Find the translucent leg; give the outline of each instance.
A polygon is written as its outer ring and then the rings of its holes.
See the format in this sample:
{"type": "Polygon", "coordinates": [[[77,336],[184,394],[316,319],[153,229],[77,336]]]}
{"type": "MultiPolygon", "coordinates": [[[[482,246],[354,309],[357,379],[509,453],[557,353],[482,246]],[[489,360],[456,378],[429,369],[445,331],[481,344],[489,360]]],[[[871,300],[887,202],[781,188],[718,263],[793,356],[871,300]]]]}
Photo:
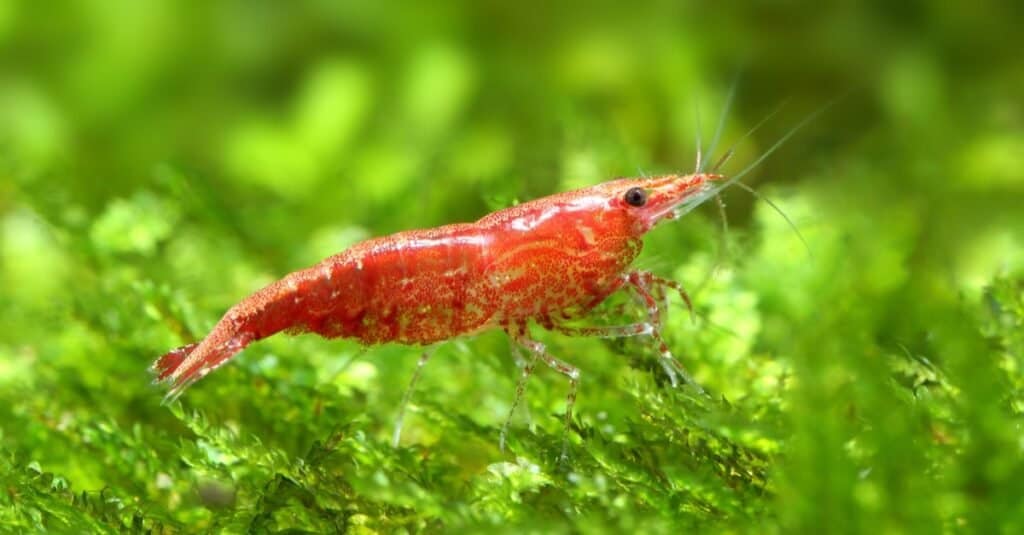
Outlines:
{"type": "Polygon", "coordinates": [[[571,336],[577,336],[603,338],[617,338],[646,335],[650,335],[653,331],[654,327],[651,323],[644,322],[618,326],[606,326],[584,327],[555,325],[554,328],[557,332],[571,336]]]}
{"type": "MultiPolygon", "coordinates": [[[[510,338],[511,351],[521,372],[519,379],[517,380],[515,397],[510,408],[508,415],[502,426],[499,438],[499,447],[501,451],[504,451],[508,428],[514,413],[516,409],[525,396],[525,388],[528,380],[532,374],[536,361],[537,357],[534,353],[529,360],[523,358],[521,352],[521,347],[510,338]]],[[[524,405],[524,409],[528,426],[532,428],[532,422],[529,413],[528,407],[524,405]]]]}
{"type": "Polygon", "coordinates": [[[529,338],[524,330],[514,332],[506,330],[510,337],[518,344],[553,369],[566,376],[570,382],[570,390],[567,396],[567,403],[565,417],[565,428],[563,434],[563,444],[561,458],[566,459],[568,448],[568,434],[572,420],[572,410],[576,400],[580,374],[577,368],[549,354],[543,344],[529,338]]]}
{"type": "Polygon", "coordinates": [[[676,291],[684,301],[690,313],[692,322],[696,324],[696,313],[689,295],[680,282],[660,277],[649,272],[640,271],[629,274],[629,281],[635,288],[639,284],[649,291],[653,290],[654,294],[658,297],[663,306],[666,306],[666,302],[664,290],[666,287],[676,291]]]}
{"type": "MultiPolygon", "coordinates": [[[[533,431],[533,424],[532,419],[528,405],[524,404],[526,391],[525,390],[526,384],[534,369],[537,358],[532,354],[528,360],[522,354],[522,348],[511,340],[509,339],[510,349],[518,367],[523,373],[520,379],[523,383],[523,393],[519,402],[522,407],[524,418],[528,427],[533,431]]],[[[513,403],[514,410],[516,403],[513,403]]]]}
{"type": "Polygon", "coordinates": [[[627,280],[645,303],[647,307],[648,317],[652,328],[649,334],[657,344],[662,366],[669,377],[673,387],[678,386],[679,376],[701,394],[705,394],[703,388],[695,382],[682,365],[675,359],[661,335],[662,326],[660,312],[657,299],[652,295],[648,288],[653,284],[658,284],[682,291],[684,298],[692,312],[688,296],[683,292],[682,287],[673,281],[662,279],[646,272],[634,272],[627,275],[627,280]]]}
{"type": "Polygon", "coordinates": [[[392,442],[392,447],[398,447],[407,406],[410,400],[415,387],[422,373],[422,370],[431,355],[431,351],[424,351],[418,361],[409,385],[404,394],[400,404],[394,427],[392,442]]]}

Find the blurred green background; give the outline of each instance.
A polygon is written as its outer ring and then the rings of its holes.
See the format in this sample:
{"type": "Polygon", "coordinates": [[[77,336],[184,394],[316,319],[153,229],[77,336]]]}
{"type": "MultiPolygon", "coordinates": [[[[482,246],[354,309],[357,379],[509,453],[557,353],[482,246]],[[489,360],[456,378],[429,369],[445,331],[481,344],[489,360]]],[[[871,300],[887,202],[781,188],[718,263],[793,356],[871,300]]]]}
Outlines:
{"type": "MultiPolygon", "coordinates": [[[[1024,66],[1019,49],[1022,8],[1013,2],[841,2],[829,7],[793,2],[523,4],[508,2],[402,3],[82,0],[62,3],[0,1],[0,532],[533,531],[672,531],[687,527],[729,532],[1018,533],[1024,530],[1024,396],[1024,66]],[[665,333],[673,350],[713,395],[711,400],[668,387],[648,344],[536,335],[583,372],[568,461],[560,463],[565,378],[538,369],[504,452],[496,445],[518,374],[500,332],[446,344],[426,367],[397,450],[387,444],[398,403],[416,363],[417,349],[281,336],[256,344],[166,408],[145,370],[157,355],[206,333],[228,307],[259,287],[369,236],[477,218],[498,207],[615,177],[692,170],[698,135],[708,144],[738,72],[736,104],[725,118],[722,146],[738,143],[725,172],[743,169],[806,117],[844,95],[745,178],[791,217],[809,244],[810,255],[780,215],[737,188],[727,193],[728,233],[713,205],[651,232],[639,265],[690,287],[701,319],[693,324],[676,300],[665,333]],[[783,102],[782,110],[749,138],[742,135],[783,102]]],[[[594,320],[616,322],[612,306],[594,320]]]]}

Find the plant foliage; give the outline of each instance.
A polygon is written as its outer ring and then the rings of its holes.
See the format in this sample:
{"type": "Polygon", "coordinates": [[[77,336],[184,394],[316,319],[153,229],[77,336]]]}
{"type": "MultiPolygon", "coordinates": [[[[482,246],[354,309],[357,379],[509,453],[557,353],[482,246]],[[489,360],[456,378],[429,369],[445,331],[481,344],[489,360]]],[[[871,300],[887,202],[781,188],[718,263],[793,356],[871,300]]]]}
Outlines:
{"type": "MultiPolygon", "coordinates": [[[[46,3],[0,2],[0,379],[0,532],[666,532],[938,532],[1017,533],[1024,531],[1024,210],[1024,120],[1016,18],[992,5],[921,4],[801,8],[778,6],[552,6],[480,3],[392,6],[335,2],[80,2],[60,11],[46,3]],[[255,344],[167,407],[145,371],[157,355],[204,335],[228,307],[259,287],[372,235],[474,219],[515,202],[620,176],[691,169],[696,137],[711,138],[737,66],[741,72],[736,105],[725,118],[721,146],[737,143],[724,172],[737,172],[834,96],[850,92],[746,177],[794,221],[810,252],[780,214],[736,188],[726,194],[727,231],[713,204],[649,234],[639,265],[687,285],[696,305],[697,321],[672,297],[664,333],[673,351],[712,395],[671,388],[644,340],[592,340],[535,332],[556,355],[582,368],[578,407],[567,436],[561,423],[568,386],[561,375],[537,368],[503,451],[497,443],[519,373],[501,332],[455,340],[438,348],[415,392],[399,448],[390,447],[391,428],[420,349],[389,345],[364,349],[349,341],[279,336],[255,344]],[[788,96],[790,103],[751,136],[743,135],[788,96]]],[[[617,322],[639,312],[617,297],[596,312],[594,322],[617,322]]]]}

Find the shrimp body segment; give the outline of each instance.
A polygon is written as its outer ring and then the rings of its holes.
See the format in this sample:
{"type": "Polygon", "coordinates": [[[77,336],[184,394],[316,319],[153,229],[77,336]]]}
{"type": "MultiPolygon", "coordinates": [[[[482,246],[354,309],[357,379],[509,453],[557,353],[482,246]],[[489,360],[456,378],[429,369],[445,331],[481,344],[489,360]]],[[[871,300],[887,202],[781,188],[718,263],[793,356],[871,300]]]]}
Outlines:
{"type": "Polygon", "coordinates": [[[496,211],[473,223],[452,224],[431,229],[406,231],[361,242],[308,268],[290,274],[247,297],[230,309],[202,341],[178,348],[162,356],[152,365],[159,381],[169,382],[171,399],[253,342],[282,331],[315,333],[330,338],[352,338],[366,345],[393,342],[422,346],[493,328],[505,329],[513,340],[536,353],[535,343],[527,338],[526,325],[532,321],[552,329],[567,318],[581,317],[613,293],[631,283],[643,298],[649,289],[628,269],[642,249],[642,236],[655,225],[705,200],[713,182],[723,176],[702,172],[695,174],[612,180],[594,186],[549,196],[496,211]]]}

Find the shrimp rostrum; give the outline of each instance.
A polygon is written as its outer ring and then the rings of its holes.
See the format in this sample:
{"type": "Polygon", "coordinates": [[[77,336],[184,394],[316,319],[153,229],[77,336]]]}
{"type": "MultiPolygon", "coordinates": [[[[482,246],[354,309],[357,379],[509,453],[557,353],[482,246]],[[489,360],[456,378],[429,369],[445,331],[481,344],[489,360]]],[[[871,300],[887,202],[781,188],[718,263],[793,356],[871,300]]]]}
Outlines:
{"type": "Polygon", "coordinates": [[[530,334],[530,325],[574,335],[606,337],[649,336],[672,385],[687,383],[699,390],[661,338],[659,302],[668,289],[679,292],[689,306],[689,299],[679,284],[630,267],[642,249],[642,237],[660,222],[681,216],[733,182],[718,174],[698,172],[693,174],[621,179],[534,200],[491,213],[476,222],[402,232],[361,242],[311,267],[290,274],[247,297],[230,309],[204,339],[162,355],[153,366],[158,381],[169,382],[171,400],[251,343],[282,331],[315,333],[328,338],[350,338],[367,345],[391,342],[423,346],[491,329],[502,329],[517,348],[566,376],[571,381],[565,420],[568,425],[580,375],[578,368],[554,356],[530,334]],[[645,320],[633,324],[589,327],[570,326],[568,320],[582,317],[616,291],[631,291],[646,308],[645,320]]]}

